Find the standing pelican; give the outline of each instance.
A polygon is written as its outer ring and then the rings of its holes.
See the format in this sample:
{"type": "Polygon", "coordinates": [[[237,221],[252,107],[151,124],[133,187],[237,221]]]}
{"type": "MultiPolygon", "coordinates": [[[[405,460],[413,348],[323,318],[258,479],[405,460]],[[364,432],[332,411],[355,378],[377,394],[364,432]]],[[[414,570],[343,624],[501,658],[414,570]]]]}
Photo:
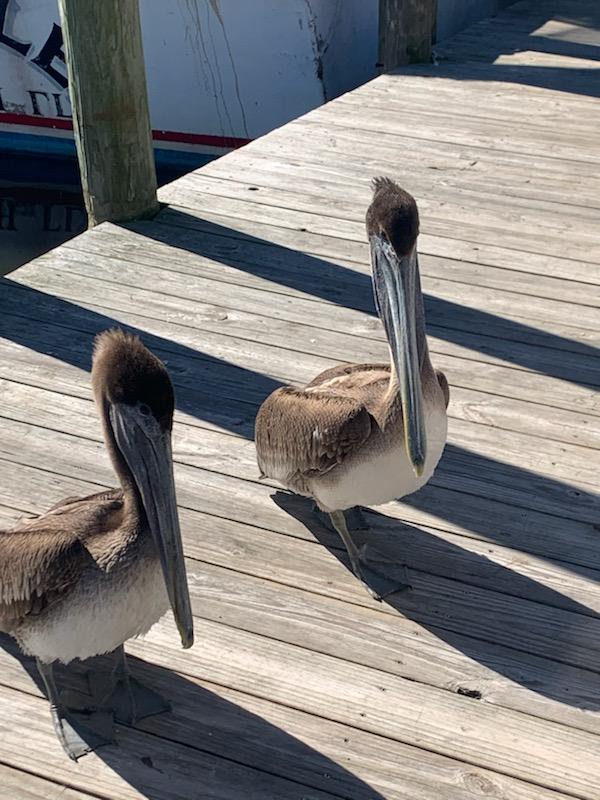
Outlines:
{"type": "MultiPolygon", "coordinates": [[[[34,655],[49,698],[55,731],[66,753],[74,759],[112,740],[112,717],[128,723],[168,708],[160,696],[130,678],[122,645],[127,639],[146,633],[171,605],[184,649],[193,644],[193,625],[177,510],[171,451],[171,434],[174,404],[173,388],[164,365],[135,337],[116,329],[98,335],[93,356],[92,381],[96,403],[102,420],[105,444],[122,488],[82,498],[67,498],[44,514],[0,533],[0,629],[12,635],[26,654],[34,655]],[[109,690],[110,708],[78,711],[64,707],[53,677],[53,663],[84,659],[114,651],[114,666],[109,690]]],[[[90,689],[96,688],[90,674],[90,689]]]]}
{"type": "Polygon", "coordinates": [[[390,364],[353,364],[327,369],[302,389],[286,387],[274,391],[261,406],[256,419],[256,441],[258,464],[263,477],[273,478],[296,493],[312,497],[321,511],[328,512],[332,523],[344,542],[354,573],[377,599],[406,586],[387,572],[382,559],[370,559],[365,548],[358,548],[349,531],[344,511],[360,505],[377,505],[416,491],[429,480],[442,454],[446,439],[449,390],[444,374],[433,370],[428,353],[416,244],[419,226],[418,210],[413,197],[388,178],[378,178],[373,181],[374,195],[366,216],[366,227],[370,245],[375,303],[386,333],[390,351],[390,364]]]}

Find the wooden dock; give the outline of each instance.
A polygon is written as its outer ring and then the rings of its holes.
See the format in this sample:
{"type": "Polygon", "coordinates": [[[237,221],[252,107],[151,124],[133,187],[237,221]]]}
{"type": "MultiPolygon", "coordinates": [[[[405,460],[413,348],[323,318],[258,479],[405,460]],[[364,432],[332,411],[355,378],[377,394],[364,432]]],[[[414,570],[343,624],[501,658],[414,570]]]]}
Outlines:
{"type": "Polygon", "coordinates": [[[595,0],[525,0],[438,48],[436,65],[412,67],[384,76],[162,189],[163,210],[154,220],[120,227],[106,223],[14,272],[0,283],[0,525],[72,495],[114,484],[91,399],[89,376],[92,337],[115,323],[134,329],[167,363],[177,388],[176,474],[197,632],[195,649],[182,652],[170,620],[159,623],[145,640],[130,643],[136,673],[173,700],[173,713],[118,731],[118,743],[72,765],[60,750],[30,662],[5,638],[0,653],[0,797],[12,800],[207,800],[555,800],[600,798],[600,424],[600,105],[600,14],[595,0]],[[372,175],[391,174],[416,196],[421,212],[420,258],[432,359],[451,381],[449,444],[440,466],[425,490],[370,515],[377,547],[406,560],[414,589],[378,605],[349,572],[339,540],[312,521],[307,504],[258,481],[252,437],[256,406],[281,383],[299,383],[339,361],[382,360],[388,353],[372,302],[364,220],[372,175]]]}

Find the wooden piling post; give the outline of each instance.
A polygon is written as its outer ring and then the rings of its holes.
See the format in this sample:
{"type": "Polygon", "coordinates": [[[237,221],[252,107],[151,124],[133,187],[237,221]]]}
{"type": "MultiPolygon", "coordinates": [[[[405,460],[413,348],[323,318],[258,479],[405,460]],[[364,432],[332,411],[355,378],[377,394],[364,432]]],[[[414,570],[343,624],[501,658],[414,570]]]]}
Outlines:
{"type": "Polygon", "coordinates": [[[121,221],[150,216],[158,210],[156,191],[157,187],[144,65],[138,0],[59,0],[73,114],[74,129],[84,194],[90,228],[106,220],[121,221]]]}
{"type": "Polygon", "coordinates": [[[437,13],[437,0],[379,0],[379,65],[384,73],[401,65],[417,62],[428,62],[431,58],[431,52],[437,13]]]}

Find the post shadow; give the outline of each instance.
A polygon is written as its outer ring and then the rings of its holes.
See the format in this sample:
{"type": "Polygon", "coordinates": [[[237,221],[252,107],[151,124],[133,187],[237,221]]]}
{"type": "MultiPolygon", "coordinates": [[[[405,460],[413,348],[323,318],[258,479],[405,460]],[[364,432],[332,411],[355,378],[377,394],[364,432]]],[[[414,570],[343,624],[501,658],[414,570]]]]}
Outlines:
{"type": "MultiPolygon", "coordinates": [[[[146,344],[166,361],[176,388],[177,407],[194,419],[211,422],[240,435],[252,438],[255,412],[263,399],[281,383],[255,370],[235,365],[194,348],[131,326],[122,326],[141,335],[146,344]]],[[[0,318],[0,333],[8,340],[85,370],[90,371],[93,337],[99,332],[120,323],[111,316],[84,308],[70,301],[22,286],[7,277],[0,281],[0,296],[5,313],[0,318]]],[[[451,476],[455,486],[458,475],[479,484],[476,494],[482,496],[480,508],[493,493],[494,485],[508,489],[523,507],[541,510],[548,507],[565,521],[566,529],[570,518],[580,519],[593,527],[600,504],[599,498],[591,491],[575,490],[565,482],[509,465],[450,444],[431,484],[446,487],[445,474],[451,476]]],[[[466,517],[458,493],[448,492],[449,501],[442,507],[436,506],[435,513],[445,519],[489,535],[489,519],[466,517]]],[[[314,269],[316,264],[332,277],[344,269],[330,263],[295,253],[301,263],[314,269]]],[[[562,537],[553,550],[555,557],[569,564],[568,568],[577,570],[577,564],[571,563],[570,549],[562,537]]],[[[364,295],[372,296],[367,276],[359,276],[363,281],[363,292],[342,295],[347,304],[364,302],[364,295]]],[[[431,491],[427,485],[420,493],[407,498],[406,502],[427,511],[431,491]]],[[[521,545],[518,533],[509,527],[495,535],[517,550],[521,545]]],[[[289,250],[292,260],[295,251],[289,250]]]]}
{"type": "MultiPolygon", "coordinates": [[[[168,224],[161,222],[161,216],[150,222],[139,222],[126,226],[145,237],[235,268],[306,294],[314,298],[375,316],[370,276],[325,259],[274,243],[195,216],[180,209],[168,208],[168,224]]],[[[599,350],[592,345],[540,330],[536,327],[476,308],[472,308],[424,293],[427,331],[446,341],[503,359],[508,363],[580,385],[600,385],[599,350]],[[557,354],[555,350],[563,350],[573,354],[567,358],[557,354]]],[[[219,277],[215,265],[215,280],[219,277]]]]}
{"type": "MultiPolygon", "coordinates": [[[[197,230],[198,220],[183,212],[177,212],[181,226],[150,223],[137,225],[147,234],[168,244],[246,269],[251,274],[263,276],[325,300],[373,313],[370,278],[333,263],[249,236],[241,235],[214,223],[202,222],[202,230],[197,230]]],[[[130,326],[122,326],[142,336],[147,345],[165,359],[175,382],[178,408],[196,419],[213,421],[234,432],[251,438],[254,413],[261,401],[280,383],[254,370],[234,365],[201,351],[201,330],[198,349],[130,326]]],[[[118,323],[110,314],[92,311],[67,300],[19,285],[7,277],[0,282],[0,294],[4,309],[11,309],[0,320],[0,331],[5,338],[35,351],[88,371],[91,364],[91,345],[94,334],[118,323]]],[[[490,341],[500,342],[496,332],[500,330],[518,339],[536,340],[528,355],[519,355],[518,364],[528,369],[540,369],[539,351],[572,347],[576,350],[567,358],[571,364],[579,358],[596,359],[593,348],[482,311],[468,309],[466,318],[471,329],[486,329],[490,341]]],[[[521,491],[525,508],[535,504],[526,500],[526,482],[565,509],[565,493],[572,490],[568,484],[471,453],[454,445],[447,458],[450,465],[460,459],[464,470],[472,458],[476,474],[489,469],[490,479],[521,491]]],[[[466,519],[461,515],[461,495],[454,490],[443,505],[437,504],[435,514],[516,548],[529,549],[516,530],[490,530],[484,511],[487,497],[479,497],[480,517],[466,519]]],[[[562,609],[567,601],[567,611],[589,618],[590,610],[544,588],[506,568],[495,567],[498,585],[486,577],[485,587],[505,591],[514,579],[511,590],[541,597],[540,602],[562,609]]],[[[450,564],[447,555],[439,561],[451,580],[459,563],[477,581],[488,575],[486,559],[471,552],[457,559],[463,548],[456,548],[457,556],[450,564]]],[[[569,561],[572,547],[559,535],[551,548],[553,557],[562,560],[566,569],[588,574],[587,566],[569,561]]],[[[429,317],[441,312],[447,325],[452,323],[453,305],[435,298],[427,298],[429,317]]],[[[599,504],[592,492],[583,492],[582,506],[589,514],[599,504]]],[[[590,540],[585,543],[594,564],[600,564],[600,555],[590,540]]],[[[401,597],[399,610],[408,615],[415,613],[406,599],[401,597]]],[[[442,630],[439,614],[422,622],[442,630]]],[[[445,637],[458,636],[452,626],[443,629],[445,637]]],[[[484,658],[494,643],[487,643],[479,657],[484,658]]],[[[564,529],[569,530],[568,512],[564,510],[564,529]]],[[[424,541],[437,538],[420,532],[424,541]]],[[[453,328],[446,328],[449,338],[456,334],[453,328]]],[[[474,659],[478,651],[470,646],[474,659]]],[[[557,355],[556,362],[566,361],[557,355]]]]}

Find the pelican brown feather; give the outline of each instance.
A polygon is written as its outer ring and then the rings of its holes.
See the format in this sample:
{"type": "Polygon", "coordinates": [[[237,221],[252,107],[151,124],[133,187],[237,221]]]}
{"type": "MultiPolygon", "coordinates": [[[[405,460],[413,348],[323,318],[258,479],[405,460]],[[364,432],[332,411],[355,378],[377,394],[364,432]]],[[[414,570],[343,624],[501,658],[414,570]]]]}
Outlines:
{"type": "Polygon", "coordinates": [[[0,629],[16,638],[23,651],[36,657],[51,702],[55,729],[65,750],[73,759],[109,740],[88,730],[91,743],[80,736],[81,726],[73,725],[73,716],[62,708],[52,674],[53,661],[69,662],[115,651],[119,663],[114,674],[127,683],[127,710],[117,709],[124,722],[166,709],[162,699],[140,686],[136,704],[121,645],[128,639],[145,633],[171,606],[185,648],[192,644],[193,628],[176,504],[171,451],[171,435],[174,405],[173,388],[164,364],[136,337],[116,329],[97,336],[93,355],[92,385],[103,428],[105,445],[121,486],[80,498],[70,496],[51,507],[46,513],[20,522],[12,530],[0,531],[0,629]]]}
{"type": "Polygon", "coordinates": [[[11,530],[0,532],[0,630],[18,635],[18,629],[28,615],[39,615],[53,604],[64,599],[77,584],[90,557],[87,547],[108,530],[118,530],[123,508],[122,491],[98,493],[85,498],[71,498],[54,506],[45,514],[21,522],[11,530]]]}
{"type": "Polygon", "coordinates": [[[378,178],[373,182],[374,196],[365,218],[371,250],[375,304],[387,335],[391,358],[389,364],[350,364],[329,368],[301,389],[284,387],[271,394],[259,409],[256,421],[257,460],[262,473],[297,493],[313,497],[320,509],[329,512],[348,549],[356,573],[360,575],[359,555],[338,513],[358,505],[376,505],[412,493],[428,482],[445,446],[449,392],[446,377],[433,369],[428,352],[416,246],[419,227],[417,205],[412,197],[388,178],[378,178]]]}

